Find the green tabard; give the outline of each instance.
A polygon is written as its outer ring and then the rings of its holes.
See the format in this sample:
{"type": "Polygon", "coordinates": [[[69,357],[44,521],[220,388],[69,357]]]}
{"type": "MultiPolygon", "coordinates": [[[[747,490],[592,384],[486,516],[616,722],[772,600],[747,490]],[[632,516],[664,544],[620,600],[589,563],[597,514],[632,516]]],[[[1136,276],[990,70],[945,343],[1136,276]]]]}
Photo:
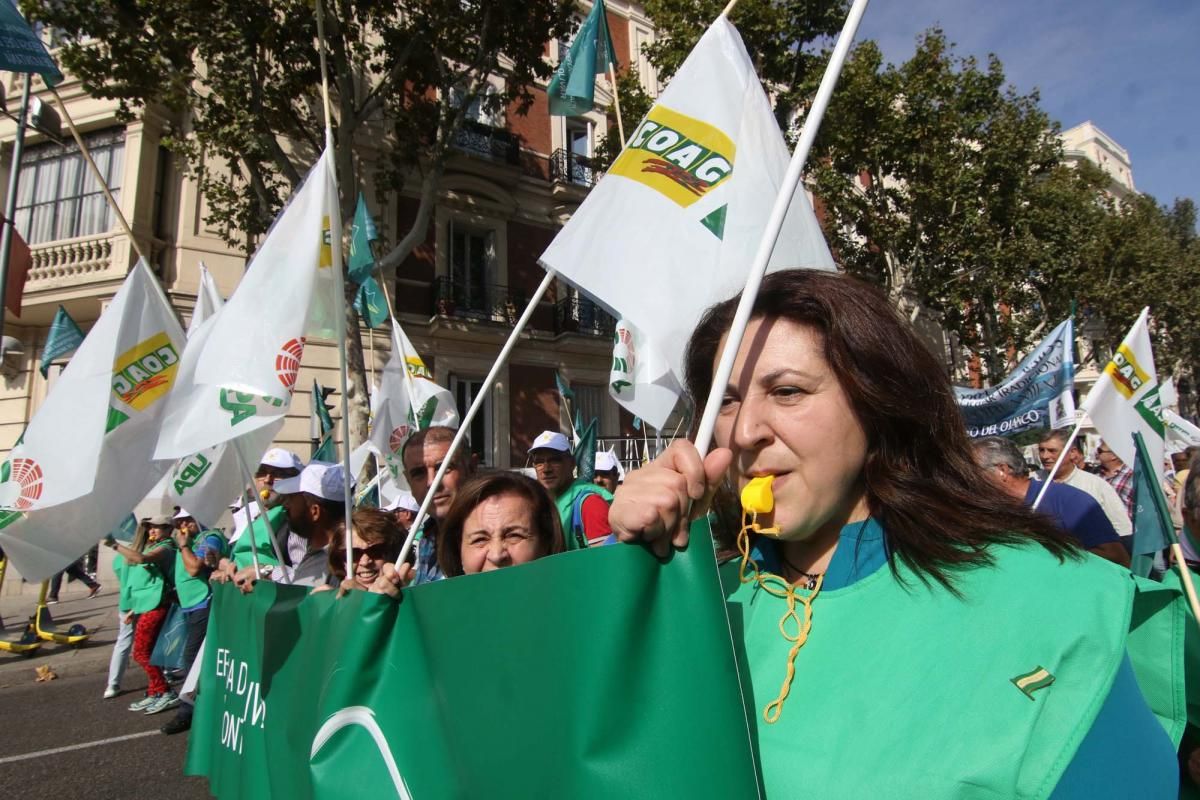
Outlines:
{"type": "MultiPolygon", "coordinates": [[[[275,566],[279,563],[275,555],[275,551],[260,515],[253,520],[251,530],[258,553],[259,564],[275,566]]],[[[239,570],[253,564],[249,533],[243,533],[232,546],[231,558],[239,570]]],[[[281,505],[267,510],[266,514],[273,533],[279,531],[286,523],[286,511],[281,505]]]]}
{"type": "Polygon", "coordinates": [[[898,560],[899,581],[887,566],[844,588],[821,592],[812,603],[812,629],[795,662],[796,674],[778,722],[765,723],[762,709],[780,694],[790,646],[777,628],[787,603],[752,584],[738,584],[736,559],[720,568],[739,654],[749,666],[748,711],[755,719],[766,797],[875,798],[939,797],[1042,798],[1049,797],[1107,697],[1124,654],[1136,587],[1129,572],[1091,555],[1062,563],[1040,547],[990,547],[995,566],[956,572],[960,599],[932,580],[926,585],[898,560]]]}
{"type": "MultiPolygon", "coordinates": [[[[211,591],[207,576],[207,571],[202,571],[201,576],[191,576],[187,571],[181,551],[177,551],[175,558],[174,579],[179,605],[184,609],[188,609],[201,603],[207,598],[211,591]]],[[[214,530],[206,530],[201,532],[197,538],[201,540],[211,536],[217,536],[222,541],[222,556],[228,549],[228,544],[221,532],[214,530]]]]}
{"type": "MultiPolygon", "coordinates": [[[[555,503],[560,516],[567,550],[584,549],[587,545],[586,539],[581,543],[573,529],[574,502],[582,495],[599,494],[607,503],[611,504],[613,497],[611,493],[597,485],[582,479],[576,479],[556,498],[555,503]]],[[[583,532],[579,531],[579,536],[584,536],[583,532]]]]}
{"type": "MultiPolygon", "coordinates": [[[[139,614],[154,610],[160,606],[167,586],[167,577],[164,570],[157,564],[148,562],[141,564],[128,564],[126,574],[131,600],[130,610],[139,614]]],[[[143,552],[147,554],[163,547],[174,547],[173,542],[166,540],[151,545],[143,552]]]]}

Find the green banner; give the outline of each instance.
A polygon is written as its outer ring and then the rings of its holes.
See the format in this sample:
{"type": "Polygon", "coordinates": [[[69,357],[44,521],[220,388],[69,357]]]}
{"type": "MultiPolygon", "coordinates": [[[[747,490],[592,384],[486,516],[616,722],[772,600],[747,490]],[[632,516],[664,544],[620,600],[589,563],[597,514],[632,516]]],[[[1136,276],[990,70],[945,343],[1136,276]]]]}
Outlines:
{"type": "Polygon", "coordinates": [[[401,601],[354,591],[343,599],[263,582],[247,597],[227,585],[216,586],[198,698],[186,772],[207,777],[216,797],[338,798],[342,797],[459,798],[721,798],[754,796],[756,779],[722,596],[711,548],[698,543],[663,566],[641,547],[616,546],[556,555],[528,565],[409,588],[401,601]],[[579,616],[581,602],[598,613],[579,616]]]}

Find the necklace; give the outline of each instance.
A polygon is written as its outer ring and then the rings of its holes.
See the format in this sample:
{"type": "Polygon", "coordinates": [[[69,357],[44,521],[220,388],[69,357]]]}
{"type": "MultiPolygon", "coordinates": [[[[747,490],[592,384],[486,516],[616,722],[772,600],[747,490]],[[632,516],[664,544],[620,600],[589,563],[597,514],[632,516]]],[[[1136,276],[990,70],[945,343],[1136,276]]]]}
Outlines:
{"type": "Polygon", "coordinates": [[[814,573],[807,572],[797,567],[784,556],[781,550],[779,555],[784,565],[793,573],[804,579],[796,582],[803,585],[804,589],[811,590],[816,587],[818,579],[824,575],[824,572],[814,573]]]}

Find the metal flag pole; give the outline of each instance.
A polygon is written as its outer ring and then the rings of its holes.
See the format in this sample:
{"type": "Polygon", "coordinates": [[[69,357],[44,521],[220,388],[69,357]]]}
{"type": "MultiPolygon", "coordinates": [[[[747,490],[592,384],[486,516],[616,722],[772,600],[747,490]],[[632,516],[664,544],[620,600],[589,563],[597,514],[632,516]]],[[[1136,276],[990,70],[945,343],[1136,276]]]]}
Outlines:
{"type": "MultiPolygon", "coordinates": [[[[335,190],[330,209],[331,265],[334,277],[335,306],[338,310],[338,334],[339,374],[341,394],[343,443],[342,452],[342,462],[344,473],[343,499],[344,503],[344,536],[346,576],[353,577],[353,532],[352,525],[353,503],[352,477],[350,461],[350,431],[348,397],[348,367],[346,351],[347,338],[346,323],[347,316],[341,241],[342,229],[340,213],[340,194],[335,190]]],[[[321,77],[321,89],[325,120],[326,150],[332,155],[334,147],[331,106],[329,97],[327,61],[325,47],[323,0],[316,0],[316,19],[321,77]]],[[[336,170],[331,167],[334,173],[334,182],[336,188],[336,170]]]]}
{"type": "MultiPolygon", "coordinates": [[[[715,373],[694,443],[703,457],[708,452],[721,402],[763,278],[770,258],[795,192],[799,186],[807,158],[869,0],[855,0],[850,11],[805,121],[800,137],[755,256],[715,373]]],[[[725,13],[732,9],[732,2],[725,13]]]]}

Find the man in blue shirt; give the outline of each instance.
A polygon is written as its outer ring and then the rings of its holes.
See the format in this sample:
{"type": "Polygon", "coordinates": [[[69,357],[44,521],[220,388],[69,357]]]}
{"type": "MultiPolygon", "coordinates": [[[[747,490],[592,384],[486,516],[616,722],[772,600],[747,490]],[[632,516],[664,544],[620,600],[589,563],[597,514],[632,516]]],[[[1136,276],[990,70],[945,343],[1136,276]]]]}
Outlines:
{"type": "MultiPolygon", "coordinates": [[[[1088,551],[1126,567],[1130,564],[1129,556],[1112,524],[1098,503],[1087,493],[1064,484],[1051,482],[1037,509],[1056,520],[1061,528],[1088,551]]],[[[985,437],[973,441],[976,460],[987,472],[989,478],[1005,493],[1032,506],[1042,488],[1043,483],[1029,478],[1029,468],[1019,448],[1011,441],[1002,437],[985,437]]]]}

